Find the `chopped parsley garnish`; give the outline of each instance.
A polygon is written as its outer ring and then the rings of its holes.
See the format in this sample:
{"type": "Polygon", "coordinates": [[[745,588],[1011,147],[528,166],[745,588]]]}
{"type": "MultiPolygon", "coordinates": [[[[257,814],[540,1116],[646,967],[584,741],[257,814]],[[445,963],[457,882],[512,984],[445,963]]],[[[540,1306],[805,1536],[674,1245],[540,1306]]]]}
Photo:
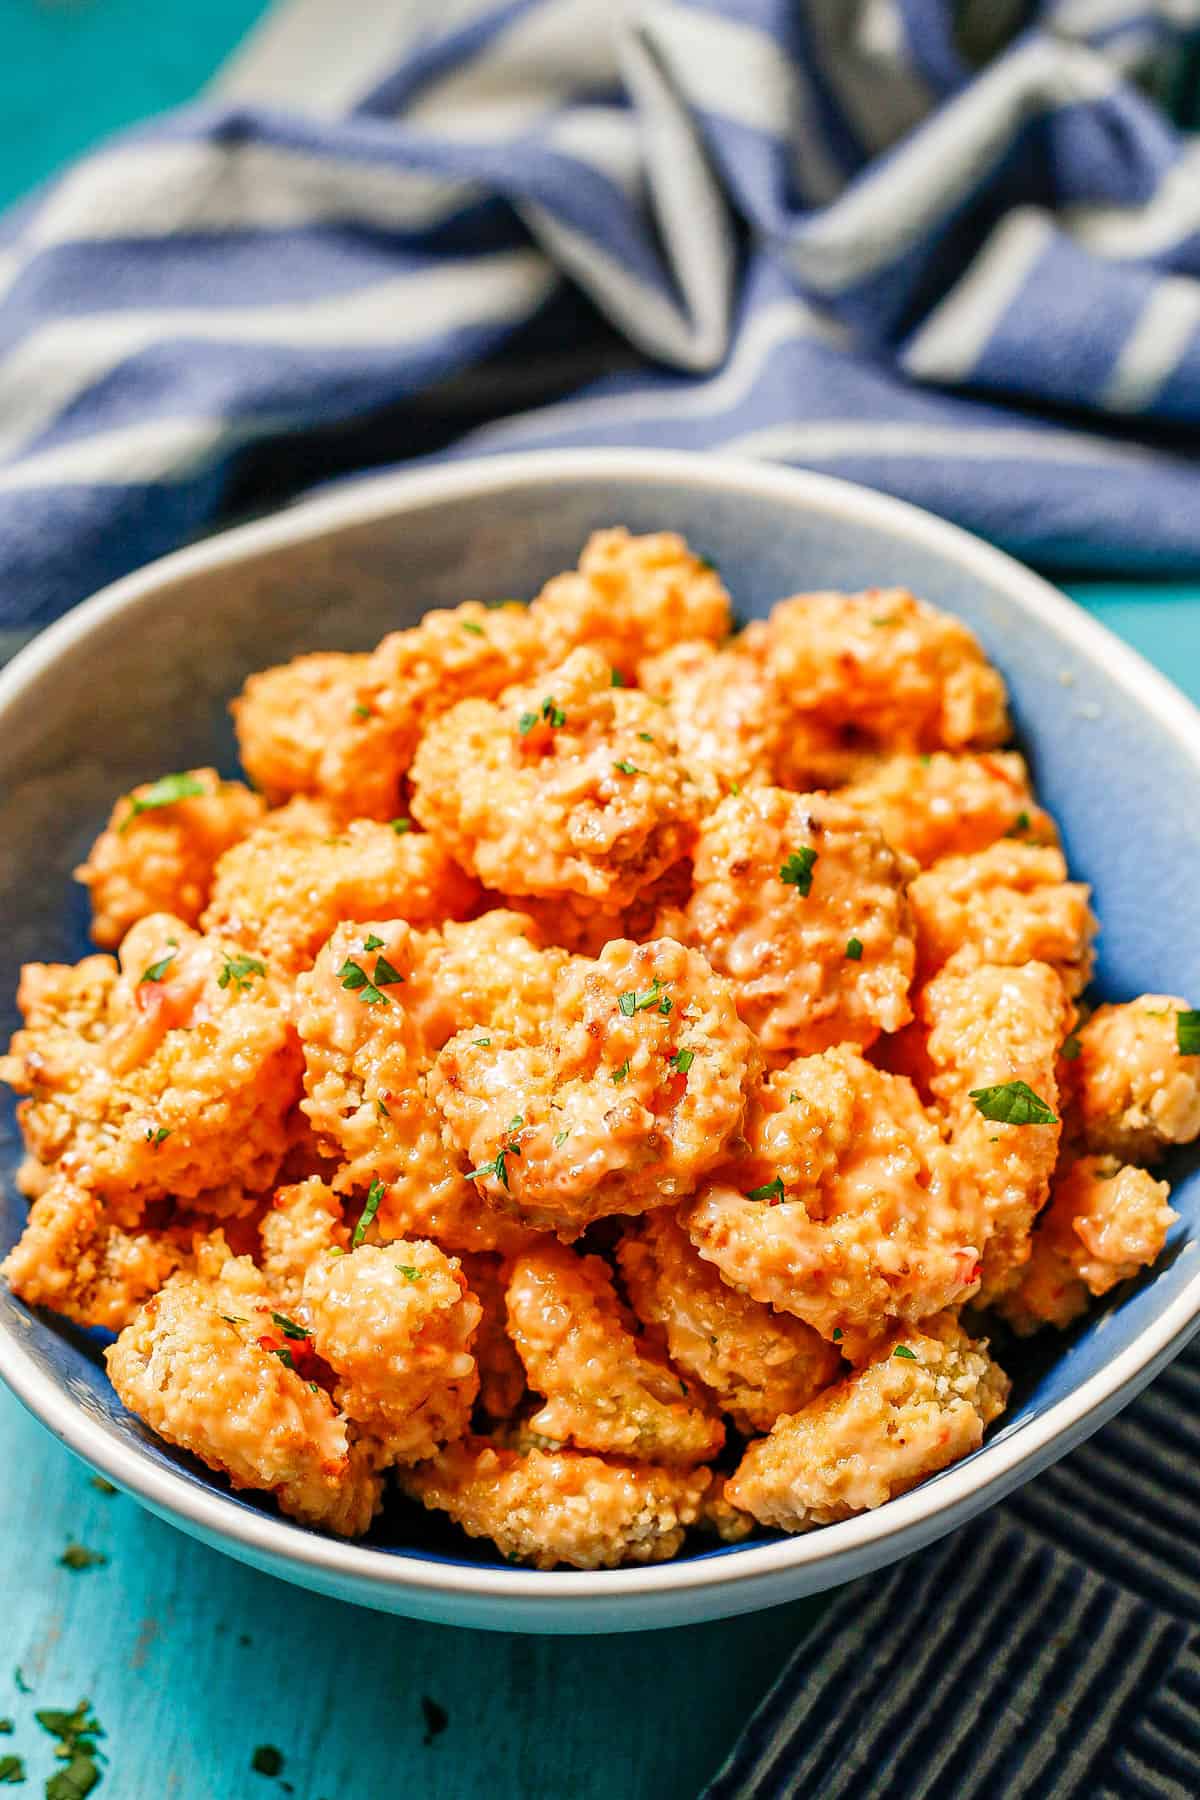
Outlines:
{"type": "Polygon", "coordinates": [[[382,954],[377,957],[374,973],[374,982],[377,987],[402,983],[405,979],[382,954]]]}
{"type": "Polygon", "coordinates": [[[650,988],[641,993],[634,990],[627,990],[619,995],[618,1004],[621,1014],[631,1018],[635,1013],[653,1008],[665,1016],[669,1015],[673,1006],[671,999],[665,995],[664,984],[655,976],[650,988]]]}
{"type": "Polygon", "coordinates": [[[360,702],[355,704],[353,711],[355,716],[362,719],[368,718],[372,716],[371,708],[367,705],[360,702]]]}
{"type": "Polygon", "coordinates": [[[489,1035],[472,1040],[474,1047],[489,1047],[491,1043],[489,1035]]]}
{"type": "Polygon", "coordinates": [[[788,1102],[792,1103],[800,1101],[801,1097],[800,1093],[796,1090],[790,1090],[788,1097],[788,1102]]]}
{"type": "Polygon", "coordinates": [[[468,1179],[480,1179],[494,1176],[507,1190],[509,1184],[506,1159],[509,1154],[521,1155],[519,1145],[510,1143],[499,1151],[492,1161],[468,1172],[468,1179]]]}
{"type": "Polygon", "coordinates": [[[118,1488],[104,1477],[99,1475],[93,1475],[90,1479],[91,1486],[104,1496],[114,1496],[119,1492],[118,1488]]]}
{"type": "Polygon", "coordinates": [[[289,1371],[296,1373],[294,1357],[287,1345],[275,1345],[268,1339],[264,1338],[259,1340],[260,1346],[266,1350],[268,1354],[274,1355],[289,1371]]]}
{"type": "Polygon", "coordinates": [[[232,984],[239,990],[243,991],[249,989],[255,976],[265,976],[266,972],[265,964],[259,959],[245,955],[239,954],[232,957],[226,955],[223,967],[218,978],[218,986],[223,990],[232,984]]]}
{"type": "Polygon", "coordinates": [[[856,936],[851,936],[847,942],[845,952],[846,959],[854,961],[862,961],[863,947],[861,940],[856,936]]]}
{"type": "Polygon", "coordinates": [[[784,1195],[784,1186],[781,1177],[777,1176],[770,1181],[748,1192],[746,1197],[752,1201],[775,1200],[783,1201],[784,1195]]]}
{"type": "Polygon", "coordinates": [[[612,688],[622,688],[626,685],[624,676],[618,668],[612,667],[610,673],[610,684],[612,688]]]}
{"type": "Polygon", "coordinates": [[[38,1710],[34,1716],[41,1728],[60,1741],[55,1753],[64,1766],[45,1783],[46,1800],[84,1800],[101,1778],[96,1740],[104,1734],[91,1709],[91,1702],[83,1699],[73,1712],[54,1710],[38,1710]]]}
{"type": "Polygon", "coordinates": [[[167,941],[171,947],[164,956],[147,966],[139,979],[139,983],[158,983],[162,981],[170,964],[176,957],[178,953],[178,944],[172,939],[167,941]]]}
{"type": "Polygon", "coordinates": [[[900,1359],[917,1361],[918,1359],[914,1351],[908,1345],[900,1344],[895,1346],[892,1357],[900,1359]]]}
{"type": "Polygon", "coordinates": [[[680,1377],[679,1383],[682,1396],[686,1398],[689,1392],[686,1382],[680,1377]]]}
{"type": "Polygon", "coordinates": [[[26,1778],[24,1760],[19,1756],[14,1754],[7,1754],[0,1757],[0,1784],[16,1785],[25,1783],[26,1778]]]}
{"type": "Polygon", "coordinates": [[[382,949],[385,941],[374,934],[369,934],[365,940],[363,947],[365,952],[382,949]]]}
{"type": "Polygon", "coordinates": [[[708,557],[703,555],[695,557],[699,567],[705,570],[719,575],[719,568],[715,561],[708,557]]]}
{"type": "Polygon", "coordinates": [[[370,979],[360,964],[348,957],[336,974],[344,989],[353,992],[358,992],[362,1002],[369,1005],[390,1004],[387,998],[370,979]]]}
{"type": "Polygon", "coordinates": [[[414,1266],[404,1265],[394,1265],[397,1269],[405,1278],[408,1282],[416,1282],[422,1278],[421,1271],[414,1266]]]}
{"type": "Polygon", "coordinates": [[[376,1097],[375,1103],[378,1116],[390,1119],[391,1116],[387,1106],[381,1098],[376,1097]]]}
{"type": "Polygon", "coordinates": [[[382,1181],[374,1179],[370,1185],[362,1213],[354,1229],[352,1237],[352,1249],[356,1249],[363,1241],[367,1231],[375,1218],[386,1190],[382,1181]]]}
{"type": "Polygon", "coordinates": [[[392,831],[398,835],[404,835],[413,831],[413,824],[411,819],[407,817],[397,817],[390,822],[392,831]]]}
{"type": "Polygon", "coordinates": [[[470,621],[461,621],[462,629],[466,632],[476,636],[483,637],[485,634],[482,627],[477,623],[470,621]]]}
{"type": "Polygon", "coordinates": [[[1078,1034],[1071,1034],[1060,1047],[1059,1055],[1069,1062],[1077,1059],[1081,1053],[1082,1045],[1078,1034]]]}
{"type": "Polygon", "coordinates": [[[524,1125],[525,1121],[523,1115],[518,1114],[513,1117],[505,1129],[510,1133],[520,1130],[524,1125]]]}
{"type": "Polygon", "coordinates": [[[223,1321],[232,1325],[245,1324],[249,1321],[239,1315],[232,1315],[220,1314],[223,1321]]]}
{"type": "Polygon", "coordinates": [[[627,776],[645,773],[628,759],[622,759],[613,763],[613,767],[619,772],[627,776]]]}
{"type": "Polygon", "coordinates": [[[793,885],[800,896],[807,897],[811,890],[814,866],[818,858],[818,852],[809,846],[803,846],[789,855],[779,870],[779,878],[786,885],[793,885]]]}
{"type": "Polygon", "coordinates": [[[841,1328],[834,1328],[832,1335],[832,1341],[836,1343],[841,1341],[843,1337],[843,1333],[841,1328]]]}
{"type": "Polygon", "coordinates": [[[259,1746],[254,1750],[251,1761],[251,1767],[254,1772],[273,1778],[278,1776],[284,1768],[284,1756],[275,1746],[265,1744],[259,1746]]]}
{"type": "Polygon", "coordinates": [[[669,1058],[670,1065],[679,1073],[686,1075],[694,1062],[695,1052],[689,1049],[681,1049],[669,1058]]]}
{"type": "Polygon", "coordinates": [[[145,1141],[153,1147],[157,1148],[162,1143],[171,1135],[171,1128],[147,1126],[145,1132],[145,1141]]]}
{"type": "Polygon", "coordinates": [[[11,1718],[4,1717],[0,1719],[0,1735],[13,1735],[15,1728],[14,1723],[11,1718]]]}
{"type": "Polygon", "coordinates": [[[1176,1040],[1179,1053],[1185,1055],[1200,1054],[1200,1012],[1192,1010],[1183,1010],[1176,1013],[1176,1040]]]}
{"type": "Polygon", "coordinates": [[[281,1313],[272,1312],[271,1316],[272,1320],[280,1329],[286,1338],[293,1340],[308,1340],[311,1336],[311,1332],[281,1313]]]}
{"type": "Polygon", "coordinates": [[[742,790],[740,782],[735,780],[730,782],[729,789],[730,794],[734,797],[740,797],[742,790]]]}
{"type": "Polygon", "coordinates": [[[566,714],[555,702],[553,697],[547,697],[542,701],[541,712],[541,717],[554,729],[562,728],[566,723],[566,714]]]}
{"type": "Polygon", "coordinates": [[[978,1111],[989,1120],[1017,1125],[1058,1123],[1058,1119],[1050,1107],[1022,1080],[1016,1080],[970,1091],[969,1097],[973,1100],[978,1111]]]}
{"type": "Polygon", "coordinates": [[[879,615],[871,617],[870,622],[873,627],[882,627],[893,626],[899,622],[896,614],[889,614],[887,615],[879,615]]]}
{"type": "Polygon", "coordinates": [[[58,1560],[59,1565],[75,1572],[105,1566],[108,1562],[108,1557],[104,1554],[90,1549],[80,1544],[72,1542],[68,1544],[58,1560]]]}
{"type": "Polygon", "coordinates": [[[141,797],[132,797],[129,811],[118,829],[118,835],[122,834],[135,819],[146,812],[169,806],[187,798],[204,796],[207,791],[203,783],[189,773],[166,774],[153,783],[141,797]]]}
{"type": "Polygon", "coordinates": [[[654,739],[651,733],[643,731],[637,733],[639,740],[649,743],[653,743],[654,739]]]}
{"type": "Polygon", "coordinates": [[[919,765],[926,767],[931,766],[933,759],[931,753],[923,753],[918,756],[919,765]]]}
{"type": "Polygon", "coordinates": [[[526,712],[520,715],[518,724],[519,734],[523,737],[527,735],[538,722],[538,714],[534,712],[526,712]]]}
{"type": "Polygon", "coordinates": [[[1031,822],[1029,811],[1022,809],[1017,815],[1012,825],[1007,832],[1006,836],[1013,837],[1029,830],[1031,822]]]}
{"type": "Polygon", "coordinates": [[[570,1134],[569,1130],[562,1130],[555,1135],[553,1142],[555,1148],[559,1148],[566,1140],[570,1134]]]}
{"type": "Polygon", "coordinates": [[[619,1086],[623,1084],[630,1074],[630,1059],[626,1058],[624,1062],[612,1073],[611,1079],[613,1086],[619,1086]]]}

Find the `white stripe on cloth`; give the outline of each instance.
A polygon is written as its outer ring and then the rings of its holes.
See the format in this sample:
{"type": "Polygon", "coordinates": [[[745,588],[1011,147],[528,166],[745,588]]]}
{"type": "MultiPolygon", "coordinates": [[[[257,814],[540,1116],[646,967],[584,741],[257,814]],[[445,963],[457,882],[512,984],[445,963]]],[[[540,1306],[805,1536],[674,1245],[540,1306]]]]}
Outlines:
{"type": "Polygon", "coordinates": [[[1090,464],[1101,466],[1152,466],[1160,454],[1147,447],[1080,432],[986,426],[930,425],[899,421],[838,420],[820,419],[805,423],[767,427],[729,439],[724,447],[731,453],[757,458],[812,462],[859,456],[925,457],[948,461],[960,458],[1090,464]]]}
{"type": "Polygon", "coordinates": [[[969,378],[997,327],[1055,233],[1050,216],[1038,209],[1023,206],[1004,216],[964,275],[941,302],[932,309],[901,352],[900,363],[913,378],[956,384],[969,378]]]}
{"type": "Polygon", "coordinates": [[[1125,341],[1103,396],[1103,404],[1113,412],[1138,413],[1151,407],[1200,330],[1200,287],[1193,281],[1167,275],[1155,283],[1129,336],[1125,341]]]}
{"type": "MultiPolygon", "coordinates": [[[[333,118],[344,114],[378,81],[380,70],[398,63],[417,34],[428,27],[429,12],[422,0],[279,0],[231,55],[208,86],[208,96],[226,103],[301,108],[312,116],[333,118]]],[[[439,0],[440,21],[448,22],[454,0],[439,0]]]]}
{"type": "Polygon", "coordinates": [[[1200,231],[1200,142],[1184,149],[1163,177],[1151,198],[1143,205],[1111,205],[1077,206],[1065,209],[1059,217],[1063,228],[1093,252],[1114,259],[1134,260],[1154,258],[1200,231]]]}

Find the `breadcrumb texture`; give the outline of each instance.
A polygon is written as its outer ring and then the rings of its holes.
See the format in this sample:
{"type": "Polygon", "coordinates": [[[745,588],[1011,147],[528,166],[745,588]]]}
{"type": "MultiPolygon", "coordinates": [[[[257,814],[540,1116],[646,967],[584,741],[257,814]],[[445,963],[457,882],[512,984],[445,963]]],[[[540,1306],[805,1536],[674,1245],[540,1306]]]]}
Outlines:
{"type": "Polygon", "coordinates": [[[1077,994],[1087,985],[1092,969],[1091,941],[1096,922],[1090,910],[1088,885],[1067,880],[1066,860],[1058,848],[1004,840],[974,855],[947,857],[919,875],[909,889],[922,973],[927,976],[966,947],[982,962],[1019,967],[1034,961],[1054,966],[1069,993],[1077,994]]]}
{"type": "Polygon", "coordinates": [[[577,569],[552,578],[533,602],[530,617],[545,647],[547,664],[561,659],[572,648],[586,644],[630,679],[639,663],[687,639],[718,643],[728,636],[733,625],[729,597],[715,566],[693,552],[682,537],[669,531],[636,537],[619,527],[595,532],[582,551],[577,569]]]}
{"type": "Polygon", "coordinates": [[[971,1341],[953,1319],[944,1316],[886,1337],[868,1363],[795,1414],[781,1419],[768,1436],[751,1445],[725,1490],[727,1499],[765,1525],[798,1533],[880,1506],[980,1446],[985,1428],[1002,1412],[1010,1388],[1006,1377],[988,1355],[986,1343],[971,1341]]]}
{"type": "Polygon", "coordinates": [[[960,753],[940,752],[921,754],[899,752],[877,758],[866,771],[840,790],[840,799],[874,825],[896,850],[904,852],[924,867],[952,856],[973,856],[1010,834],[1021,841],[1054,845],[1058,839],[1053,820],[1035,801],[1024,758],[1014,752],[960,753]]]}
{"type": "Polygon", "coordinates": [[[33,1205],[22,1236],[0,1267],[13,1292],[31,1306],[48,1308],[81,1325],[119,1332],[185,1259],[184,1245],[165,1232],[125,1232],[112,1221],[99,1195],[64,1179],[55,1179],[33,1205]]]}
{"type": "Polygon", "coordinates": [[[1156,1163],[1172,1145],[1192,1142],[1200,1131],[1200,1056],[1184,1054],[1179,1050],[1177,1016],[1188,1004],[1177,996],[1148,994],[1126,1004],[1101,1006],[1079,1030],[1079,1056],[1069,1067],[1069,1078],[1087,1148],[1137,1163],[1156,1163]]]}

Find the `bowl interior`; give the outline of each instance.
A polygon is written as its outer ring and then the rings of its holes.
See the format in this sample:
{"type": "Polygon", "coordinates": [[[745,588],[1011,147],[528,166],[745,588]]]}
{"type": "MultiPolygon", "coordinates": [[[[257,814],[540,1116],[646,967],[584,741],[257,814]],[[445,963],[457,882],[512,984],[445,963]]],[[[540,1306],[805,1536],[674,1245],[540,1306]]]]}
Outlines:
{"type": "MultiPolygon", "coordinates": [[[[166,568],[143,597],[60,637],[0,698],[0,1035],[17,1024],[13,995],[23,960],[75,960],[89,949],[84,895],[70,878],[120,790],[163,771],[212,762],[231,775],[237,762],[225,704],[250,672],[310,648],[364,648],[435,606],[532,594],[548,576],[572,564],[591,529],[618,521],[637,531],[676,528],[719,566],[743,617],[762,616],[777,598],[808,588],[903,584],[969,623],[1009,681],[1020,743],[1030,756],[1041,796],[1060,822],[1073,871],[1092,884],[1101,927],[1096,990],[1109,999],[1156,991],[1200,997],[1200,936],[1190,926],[1200,881],[1200,828],[1195,801],[1200,754],[1159,718],[1115,645],[1078,644],[1032,602],[1006,590],[1002,564],[962,556],[954,539],[915,536],[902,508],[877,513],[834,484],[756,492],[754,477],[731,486],[710,463],[648,479],[563,462],[550,477],[518,474],[473,489],[463,468],[459,494],[436,496],[416,486],[369,484],[355,518],[349,490],[332,525],[328,508],[298,512],[294,541],[248,542],[207,567],[166,568]]],[[[1181,1156],[1171,1170],[1180,1221],[1154,1274],[1123,1289],[1069,1337],[1000,1353],[1017,1382],[1013,1406],[996,1436],[1010,1437],[1101,1370],[1184,1290],[1200,1222],[1200,1177],[1195,1156],[1181,1156]]],[[[202,1466],[154,1441],[116,1402],[99,1359],[106,1338],[27,1311],[0,1284],[0,1338],[18,1339],[40,1369],[65,1388],[102,1430],[193,1484],[223,1488],[202,1466]]],[[[464,1562],[497,1560],[401,1504],[388,1511],[370,1540],[386,1550],[464,1562]]],[[[20,1149],[9,1095],[0,1111],[0,1254],[17,1238],[25,1210],[12,1185],[20,1149]]],[[[692,1555],[737,1558],[734,1548],[692,1555]]]]}

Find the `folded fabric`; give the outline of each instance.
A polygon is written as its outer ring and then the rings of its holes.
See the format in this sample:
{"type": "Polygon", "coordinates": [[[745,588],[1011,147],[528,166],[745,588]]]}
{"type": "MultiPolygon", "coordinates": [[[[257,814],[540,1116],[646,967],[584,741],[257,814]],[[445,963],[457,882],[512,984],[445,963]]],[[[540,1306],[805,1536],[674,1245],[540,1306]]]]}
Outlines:
{"type": "Polygon", "coordinates": [[[1143,567],[1200,564],[1200,147],[1170,121],[1187,109],[1200,0],[973,0],[715,0],[636,7],[611,0],[456,0],[413,18],[376,0],[287,0],[206,102],[118,138],[0,220],[0,628],[35,624],[233,510],[262,506],[326,475],[402,457],[595,443],[719,447],[836,471],[917,500],[1047,565],[1143,567]]]}
{"type": "Polygon", "coordinates": [[[1125,1413],[1074,1454],[979,1520],[883,1574],[863,1578],[839,1593],[758,1710],[702,1800],[1056,1800],[1196,1800],[1200,1786],[1200,1351],[1193,1347],[1125,1413]]]}

